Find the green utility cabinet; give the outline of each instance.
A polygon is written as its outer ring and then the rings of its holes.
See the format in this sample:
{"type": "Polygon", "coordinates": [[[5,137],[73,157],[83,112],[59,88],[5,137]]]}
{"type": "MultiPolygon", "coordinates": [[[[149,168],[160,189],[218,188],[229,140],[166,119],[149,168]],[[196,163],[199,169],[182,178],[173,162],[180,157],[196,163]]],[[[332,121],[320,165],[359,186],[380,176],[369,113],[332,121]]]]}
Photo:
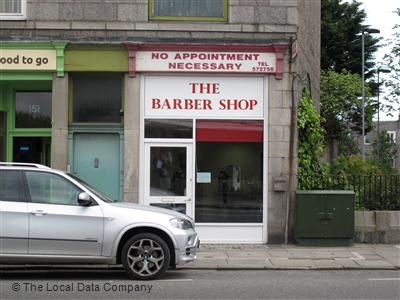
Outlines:
{"type": "Polygon", "coordinates": [[[347,246],[352,244],[354,233],[354,199],[355,195],[353,191],[331,190],[313,190],[309,191],[296,191],[295,220],[295,239],[299,245],[310,246],[347,246]]]}

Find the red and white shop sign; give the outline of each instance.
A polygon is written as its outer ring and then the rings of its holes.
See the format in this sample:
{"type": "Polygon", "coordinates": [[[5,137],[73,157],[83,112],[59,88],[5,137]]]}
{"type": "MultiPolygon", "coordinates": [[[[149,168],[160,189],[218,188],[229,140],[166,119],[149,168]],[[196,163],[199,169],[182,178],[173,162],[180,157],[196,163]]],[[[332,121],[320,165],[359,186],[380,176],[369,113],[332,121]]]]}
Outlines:
{"type": "Polygon", "coordinates": [[[263,118],[264,86],[264,79],[261,77],[226,77],[180,76],[145,76],[144,86],[145,117],[160,118],[246,118],[250,119],[259,118],[263,118]]]}
{"type": "Polygon", "coordinates": [[[136,54],[136,71],[141,72],[213,72],[246,73],[256,73],[267,74],[276,72],[276,57],[275,53],[232,52],[190,52],[184,51],[180,52],[164,51],[138,51],[136,54]]]}

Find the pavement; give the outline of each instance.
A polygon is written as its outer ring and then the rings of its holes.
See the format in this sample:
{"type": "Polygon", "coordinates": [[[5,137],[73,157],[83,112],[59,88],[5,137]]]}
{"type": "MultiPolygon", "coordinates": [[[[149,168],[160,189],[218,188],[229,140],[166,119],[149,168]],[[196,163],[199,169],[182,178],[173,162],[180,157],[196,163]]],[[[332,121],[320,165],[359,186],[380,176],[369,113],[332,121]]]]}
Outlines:
{"type": "Polygon", "coordinates": [[[364,269],[373,270],[391,270],[400,269],[400,245],[386,244],[353,244],[353,246],[343,247],[307,247],[295,245],[201,245],[197,254],[197,261],[178,268],[201,269],[215,269],[219,270],[228,269],[238,269],[257,270],[261,269],[292,270],[296,269],[307,270],[341,270],[345,269],[356,270],[364,269]]]}
{"type": "MultiPolygon", "coordinates": [[[[353,246],[343,247],[309,247],[294,245],[252,245],[204,244],[198,249],[196,261],[176,268],[181,269],[238,270],[260,270],[264,269],[269,270],[400,270],[400,245],[386,244],[353,244],[353,246]]],[[[15,265],[0,265],[0,271],[14,270],[59,269],[67,269],[71,270],[80,269],[117,269],[122,266],[92,265],[55,265],[37,266],[15,265]]]]}

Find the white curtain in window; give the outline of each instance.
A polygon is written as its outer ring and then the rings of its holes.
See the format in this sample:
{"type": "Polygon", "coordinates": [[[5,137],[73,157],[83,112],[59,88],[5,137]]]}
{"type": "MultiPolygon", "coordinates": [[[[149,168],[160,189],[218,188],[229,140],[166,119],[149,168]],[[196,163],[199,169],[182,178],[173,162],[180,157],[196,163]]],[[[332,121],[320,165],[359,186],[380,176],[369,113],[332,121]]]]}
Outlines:
{"type": "Polygon", "coordinates": [[[153,0],[153,10],[154,16],[165,16],[188,17],[223,17],[223,0],[153,0]]]}
{"type": "Polygon", "coordinates": [[[0,12],[1,14],[8,13],[21,13],[21,0],[0,0],[0,12]]]}

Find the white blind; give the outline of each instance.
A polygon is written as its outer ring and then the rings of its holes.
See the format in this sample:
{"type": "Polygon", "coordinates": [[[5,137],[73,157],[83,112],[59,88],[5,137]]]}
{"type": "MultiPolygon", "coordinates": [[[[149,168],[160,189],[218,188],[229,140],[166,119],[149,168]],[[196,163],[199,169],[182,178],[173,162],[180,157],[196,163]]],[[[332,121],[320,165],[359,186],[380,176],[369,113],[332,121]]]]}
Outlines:
{"type": "Polygon", "coordinates": [[[0,14],[10,14],[21,13],[21,0],[0,0],[0,14]]]}
{"type": "Polygon", "coordinates": [[[224,5],[224,0],[153,0],[153,10],[154,16],[165,16],[188,17],[223,17],[224,5]]]}

